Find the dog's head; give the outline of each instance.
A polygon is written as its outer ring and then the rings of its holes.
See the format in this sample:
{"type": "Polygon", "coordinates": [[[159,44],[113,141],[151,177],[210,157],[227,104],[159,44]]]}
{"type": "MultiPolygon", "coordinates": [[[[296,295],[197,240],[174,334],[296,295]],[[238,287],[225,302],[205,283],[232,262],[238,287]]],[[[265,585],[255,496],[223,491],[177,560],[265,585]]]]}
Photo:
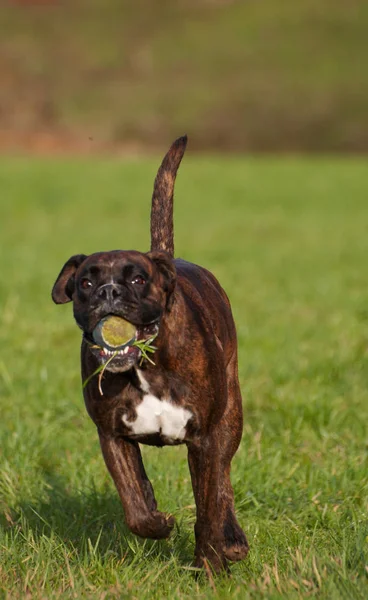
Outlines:
{"type": "MultiPolygon", "coordinates": [[[[133,324],[137,329],[136,339],[145,339],[157,333],[164,314],[171,309],[176,279],[176,272],[173,260],[166,252],[158,251],[144,254],[136,251],[118,251],[93,253],[90,257],[82,254],[72,256],[64,265],[53,287],[52,296],[55,303],[62,304],[72,301],[74,316],[78,325],[82,329],[85,339],[89,344],[89,350],[97,357],[100,364],[104,364],[112,357],[94,346],[92,334],[98,323],[109,314],[121,317],[133,324]]],[[[130,346],[126,353],[119,353],[106,367],[115,372],[125,371],[136,365],[140,357],[140,350],[135,346],[130,346]]]]}

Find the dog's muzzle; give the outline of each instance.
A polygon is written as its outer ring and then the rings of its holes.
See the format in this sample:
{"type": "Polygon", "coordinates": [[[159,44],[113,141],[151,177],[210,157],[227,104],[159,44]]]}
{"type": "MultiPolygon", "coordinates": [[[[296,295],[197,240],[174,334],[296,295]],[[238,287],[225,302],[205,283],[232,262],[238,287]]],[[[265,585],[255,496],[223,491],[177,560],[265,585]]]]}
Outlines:
{"type": "Polygon", "coordinates": [[[145,359],[139,346],[134,343],[139,342],[153,342],[157,336],[159,331],[159,323],[158,322],[136,327],[135,337],[123,346],[116,350],[97,345],[89,334],[84,334],[84,339],[88,346],[91,353],[97,358],[99,365],[103,366],[106,365],[106,369],[113,372],[123,372],[130,369],[140,361],[145,359]]]}

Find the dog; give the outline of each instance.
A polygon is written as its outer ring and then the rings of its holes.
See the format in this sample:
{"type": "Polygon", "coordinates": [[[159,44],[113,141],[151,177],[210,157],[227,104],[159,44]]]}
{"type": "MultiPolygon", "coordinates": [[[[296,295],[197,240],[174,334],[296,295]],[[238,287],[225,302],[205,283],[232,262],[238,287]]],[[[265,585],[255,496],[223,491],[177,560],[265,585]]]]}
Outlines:
{"type": "Polygon", "coordinates": [[[74,317],[83,334],[81,350],[81,367],[86,409],[97,427],[102,453],[123,505],[127,525],[133,533],[143,538],[161,539],[168,537],[174,526],[174,518],[158,510],[153,489],[144,469],[139,444],[158,446],[186,444],[196,509],[194,566],[208,568],[209,563],[215,572],[228,569],[228,561],[242,560],[248,553],[248,543],[235,515],[233,490],[230,479],[230,465],[242,437],[242,402],[238,379],[237,336],[228,297],[214,276],[204,268],[174,257],[173,224],[173,197],[176,175],[187,145],[187,137],[183,136],[174,142],[165,156],[155,179],[151,211],[151,251],[146,253],[120,250],[74,255],[64,265],[53,287],[52,300],[59,305],[73,301],[74,317]],[[130,344],[114,355],[94,343],[93,332],[99,321],[110,315],[119,316],[136,327],[136,340],[155,336],[154,365],[146,359],[138,346],[130,344]],[[104,366],[102,388],[94,372],[104,366]]]}

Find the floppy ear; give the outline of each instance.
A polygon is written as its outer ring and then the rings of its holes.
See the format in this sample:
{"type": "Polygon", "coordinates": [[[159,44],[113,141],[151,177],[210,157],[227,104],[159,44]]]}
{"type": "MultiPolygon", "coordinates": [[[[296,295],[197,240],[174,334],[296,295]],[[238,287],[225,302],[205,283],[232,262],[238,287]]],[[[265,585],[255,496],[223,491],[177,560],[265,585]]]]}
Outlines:
{"type": "Polygon", "coordinates": [[[52,299],[57,304],[63,304],[71,301],[74,290],[74,276],[78,268],[87,257],[85,254],[79,254],[71,257],[64,265],[52,289],[52,299]]]}
{"type": "Polygon", "coordinates": [[[174,298],[173,293],[175,288],[176,282],[176,268],[173,260],[169,253],[162,251],[154,251],[146,253],[150,259],[156,266],[163,277],[164,285],[164,290],[167,296],[166,308],[170,310],[172,306],[174,298]]]}

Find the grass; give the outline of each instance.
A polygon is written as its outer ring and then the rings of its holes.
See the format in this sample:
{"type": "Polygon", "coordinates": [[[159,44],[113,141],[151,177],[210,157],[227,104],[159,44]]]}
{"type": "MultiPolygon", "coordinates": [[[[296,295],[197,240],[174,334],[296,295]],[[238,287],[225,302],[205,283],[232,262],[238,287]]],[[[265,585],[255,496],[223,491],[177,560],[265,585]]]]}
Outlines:
{"type": "Polygon", "coordinates": [[[368,290],[366,272],[368,249],[368,189],[365,160],[317,158],[311,159],[188,158],[184,162],[176,187],[176,253],[212,269],[230,295],[238,328],[240,356],[240,375],[245,411],[244,437],[233,463],[232,475],[239,518],[247,533],[252,550],[247,560],[232,567],[232,578],[195,579],[191,570],[195,513],[184,447],[144,450],[144,458],[162,509],[174,513],[178,524],[171,539],[162,542],[142,541],[127,532],[119,499],[103,463],[95,429],[83,406],[79,368],[79,331],[74,324],[70,305],[56,306],[51,303],[50,290],[63,263],[74,253],[119,248],[148,249],[150,190],[158,161],[3,159],[0,166],[2,261],[0,289],[1,317],[1,355],[0,586],[2,598],[235,598],[244,599],[319,598],[366,598],[367,555],[368,290]]]}

